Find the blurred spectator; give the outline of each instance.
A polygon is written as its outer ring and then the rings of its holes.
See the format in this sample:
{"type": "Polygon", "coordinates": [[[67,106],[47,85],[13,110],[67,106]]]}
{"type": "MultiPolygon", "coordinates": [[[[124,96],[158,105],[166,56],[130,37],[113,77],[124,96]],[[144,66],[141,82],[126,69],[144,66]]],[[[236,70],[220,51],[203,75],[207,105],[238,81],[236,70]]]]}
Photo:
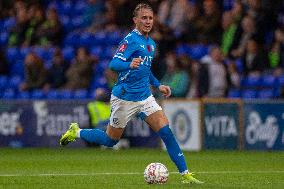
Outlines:
{"type": "Polygon", "coordinates": [[[99,28],[105,21],[104,15],[105,7],[105,1],[103,0],[88,0],[88,3],[87,8],[84,12],[83,16],[84,24],[82,25],[87,26],[91,26],[91,28],[96,29],[94,28],[99,28]]]}
{"type": "Polygon", "coordinates": [[[0,75],[7,75],[9,74],[9,70],[8,63],[6,59],[4,50],[2,49],[0,49],[0,75]]]}
{"type": "Polygon", "coordinates": [[[13,6],[13,2],[10,0],[1,0],[0,3],[0,19],[8,17],[10,13],[9,13],[13,6]]]}
{"type": "Polygon", "coordinates": [[[278,28],[274,33],[274,40],[272,44],[272,46],[269,52],[269,63],[270,68],[274,68],[281,69],[283,72],[284,64],[284,28],[278,28]]]}
{"type": "Polygon", "coordinates": [[[109,69],[106,69],[104,74],[107,80],[107,84],[110,91],[111,90],[117,81],[117,73],[109,69]]]}
{"type": "Polygon", "coordinates": [[[240,79],[241,81],[240,74],[238,72],[237,67],[235,63],[236,62],[229,62],[228,65],[228,72],[230,79],[231,82],[229,83],[231,84],[230,88],[240,88],[240,79]]]}
{"type": "Polygon", "coordinates": [[[35,44],[37,39],[35,34],[40,25],[44,22],[45,16],[45,14],[42,8],[38,4],[34,4],[30,6],[28,10],[29,23],[27,29],[26,35],[25,38],[24,46],[28,46],[33,45],[35,44]]]}
{"type": "Polygon", "coordinates": [[[188,73],[185,71],[184,66],[183,66],[181,61],[176,57],[175,53],[171,52],[167,54],[165,58],[165,62],[167,66],[167,74],[162,78],[161,83],[162,83],[171,87],[172,93],[172,97],[185,97],[188,91],[190,82],[189,79],[188,73]]]}
{"type": "Polygon", "coordinates": [[[222,53],[226,56],[228,55],[229,51],[230,50],[233,43],[233,42],[237,28],[237,24],[234,21],[233,17],[232,12],[228,11],[224,13],[223,14],[222,21],[222,25],[223,31],[221,45],[222,53]]]}
{"type": "Polygon", "coordinates": [[[59,88],[63,87],[66,82],[66,80],[65,73],[68,68],[68,66],[67,62],[65,62],[60,49],[56,49],[52,60],[52,65],[48,70],[47,82],[44,87],[45,91],[47,91],[51,88],[59,88]]]}
{"type": "Polygon", "coordinates": [[[9,40],[8,42],[9,46],[18,46],[22,45],[25,40],[29,23],[29,20],[27,11],[26,7],[25,7],[18,9],[16,15],[16,24],[12,29],[10,33],[9,40]]]}
{"type": "Polygon", "coordinates": [[[176,40],[171,30],[167,27],[161,23],[157,20],[156,20],[152,30],[151,35],[152,39],[155,40],[158,46],[158,48],[156,52],[158,53],[156,57],[158,58],[160,57],[164,57],[166,53],[175,48],[175,42],[176,40]]]}
{"type": "Polygon", "coordinates": [[[170,28],[177,34],[181,34],[185,29],[187,9],[188,8],[188,4],[187,0],[166,0],[162,1],[159,7],[157,15],[158,17],[159,22],[170,28]]]}
{"type": "Polygon", "coordinates": [[[48,8],[46,15],[46,19],[39,27],[36,33],[36,36],[40,45],[59,45],[61,41],[63,29],[58,16],[56,9],[52,8],[50,8],[49,10],[48,8]]]}
{"type": "Polygon", "coordinates": [[[198,8],[195,3],[189,3],[188,5],[188,9],[186,13],[186,24],[185,29],[182,34],[181,41],[183,41],[189,43],[197,43],[199,42],[198,35],[198,30],[197,25],[198,21],[200,18],[200,12],[198,8]]]}
{"type": "Polygon", "coordinates": [[[44,66],[43,61],[34,53],[32,52],[28,54],[25,59],[25,80],[20,86],[20,90],[25,90],[38,89],[42,88],[46,81],[47,71],[44,66]]]}
{"type": "Polygon", "coordinates": [[[242,57],[242,61],[245,75],[246,74],[261,74],[263,70],[267,69],[267,58],[266,54],[262,51],[255,39],[249,39],[243,56],[242,57]]]}
{"type": "Polygon", "coordinates": [[[205,0],[203,3],[203,14],[197,22],[197,27],[200,41],[206,43],[216,43],[220,41],[222,31],[221,28],[221,13],[217,5],[216,1],[212,0],[205,0]]]}
{"type": "Polygon", "coordinates": [[[64,88],[73,90],[76,89],[87,89],[90,85],[92,77],[93,71],[93,61],[90,56],[86,49],[84,47],[80,47],[77,51],[75,59],[72,62],[65,75],[67,80],[67,82],[64,88]]]}
{"type": "Polygon", "coordinates": [[[231,12],[234,22],[238,25],[239,25],[241,21],[244,16],[244,12],[245,13],[243,4],[241,0],[235,0],[233,4],[233,6],[230,12],[231,12]]]}
{"type": "Polygon", "coordinates": [[[232,49],[231,53],[232,57],[237,58],[241,57],[242,56],[244,52],[248,42],[250,38],[254,37],[256,39],[258,38],[254,20],[251,16],[245,16],[242,21],[241,26],[241,28],[238,28],[238,30],[234,39],[234,41],[232,45],[232,49]]]}
{"type": "Polygon", "coordinates": [[[132,27],[133,25],[133,20],[132,22],[133,15],[132,13],[135,8],[136,4],[137,6],[137,1],[133,0],[119,0],[115,1],[112,2],[114,2],[115,12],[115,23],[118,27],[128,29],[132,27]]]}
{"type": "Polygon", "coordinates": [[[198,93],[200,97],[225,97],[227,93],[228,88],[230,85],[230,77],[229,77],[226,65],[223,62],[223,57],[220,49],[218,46],[214,46],[212,47],[211,47],[209,56],[205,58],[203,58],[201,66],[199,71],[198,88],[198,93]]]}

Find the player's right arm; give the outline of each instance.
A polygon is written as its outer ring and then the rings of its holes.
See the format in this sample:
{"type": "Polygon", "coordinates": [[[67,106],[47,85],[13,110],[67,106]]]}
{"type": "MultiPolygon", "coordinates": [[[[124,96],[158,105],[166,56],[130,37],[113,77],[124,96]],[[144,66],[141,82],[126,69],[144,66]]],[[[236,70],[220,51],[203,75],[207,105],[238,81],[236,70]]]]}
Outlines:
{"type": "Polygon", "coordinates": [[[122,71],[126,71],[130,69],[134,69],[139,67],[140,64],[143,60],[140,58],[133,58],[131,61],[129,60],[131,56],[136,50],[136,46],[135,42],[132,42],[130,37],[127,39],[123,40],[115,54],[112,60],[109,65],[109,68],[114,71],[120,72],[122,71]]]}

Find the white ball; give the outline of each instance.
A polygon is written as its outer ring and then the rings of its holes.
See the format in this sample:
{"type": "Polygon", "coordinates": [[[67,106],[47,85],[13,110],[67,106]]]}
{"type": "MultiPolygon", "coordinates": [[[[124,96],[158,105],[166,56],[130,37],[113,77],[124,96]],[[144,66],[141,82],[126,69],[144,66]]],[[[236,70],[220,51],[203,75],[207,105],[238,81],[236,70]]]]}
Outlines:
{"type": "Polygon", "coordinates": [[[144,177],[145,181],[149,184],[163,184],[167,182],[169,175],[169,173],[166,167],[166,166],[161,163],[150,163],[146,168],[144,172],[144,177]]]}

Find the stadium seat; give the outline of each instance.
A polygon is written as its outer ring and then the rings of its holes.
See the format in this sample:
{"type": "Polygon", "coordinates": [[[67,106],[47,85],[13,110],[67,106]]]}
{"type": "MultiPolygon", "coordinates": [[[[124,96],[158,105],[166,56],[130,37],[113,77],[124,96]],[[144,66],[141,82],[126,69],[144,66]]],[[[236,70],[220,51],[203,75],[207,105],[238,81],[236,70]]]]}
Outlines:
{"type": "Polygon", "coordinates": [[[101,46],[93,46],[91,49],[90,54],[95,56],[99,56],[98,57],[102,54],[103,50],[101,46]]]}
{"type": "Polygon", "coordinates": [[[24,77],[24,62],[21,60],[16,61],[14,64],[13,63],[10,67],[10,71],[13,75],[17,75],[23,77],[24,77]]]}
{"type": "Polygon", "coordinates": [[[84,99],[88,97],[88,91],[86,90],[76,90],[74,93],[74,99],[84,99]]]}
{"type": "Polygon", "coordinates": [[[89,48],[92,46],[92,34],[87,32],[85,32],[81,34],[79,40],[79,46],[83,46],[89,48]]]}
{"type": "Polygon", "coordinates": [[[17,59],[19,55],[19,49],[16,47],[11,47],[7,49],[6,53],[6,57],[9,63],[13,64],[17,59]]]}
{"type": "Polygon", "coordinates": [[[255,90],[249,89],[244,90],[242,92],[242,96],[241,94],[242,98],[247,99],[252,99],[257,98],[257,91],[255,90]]]}
{"type": "Polygon", "coordinates": [[[30,97],[30,95],[28,91],[20,91],[17,93],[17,97],[15,98],[20,99],[29,99],[30,97]]]}
{"type": "Polygon", "coordinates": [[[92,81],[91,85],[91,89],[103,88],[107,89],[108,87],[106,78],[103,76],[95,76],[92,81]]]}
{"type": "Polygon", "coordinates": [[[228,93],[228,97],[231,98],[240,98],[241,97],[241,93],[240,89],[230,89],[228,93]]]}
{"type": "Polygon", "coordinates": [[[269,99],[274,97],[274,90],[272,89],[265,89],[258,91],[258,98],[263,99],[269,99]]]}
{"type": "Polygon", "coordinates": [[[7,85],[8,77],[6,76],[0,76],[0,89],[4,89],[7,85]]]}
{"type": "Polygon", "coordinates": [[[279,76],[276,80],[276,87],[281,88],[279,87],[284,86],[284,75],[279,76]]]}
{"type": "Polygon", "coordinates": [[[0,35],[0,46],[3,46],[7,44],[9,35],[7,32],[1,32],[0,35]]]}
{"type": "Polygon", "coordinates": [[[73,98],[73,94],[71,90],[59,90],[58,93],[58,98],[63,99],[72,99],[73,98]]]}
{"type": "Polygon", "coordinates": [[[77,29],[82,28],[84,25],[83,26],[84,22],[83,17],[81,16],[76,16],[78,17],[73,17],[71,20],[72,26],[77,29]]]}
{"type": "Polygon", "coordinates": [[[3,26],[6,32],[9,32],[16,24],[16,18],[15,17],[11,17],[9,18],[8,18],[4,21],[3,26]]]}
{"type": "Polygon", "coordinates": [[[2,95],[2,98],[5,99],[14,99],[15,97],[15,90],[10,88],[6,88],[8,89],[5,89],[2,95]]]}
{"type": "Polygon", "coordinates": [[[21,76],[15,75],[11,77],[8,82],[8,85],[7,85],[9,88],[18,89],[19,85],[21,84],[22,80],[21,76]]]}
{"type": "Polygon", "coordinates": [[[263,87],[276,87],[276,78],[272,75],[263,75],[262,77],[261,75],[260,86],[263,87]]]}
{"type": "Polygon", "coordinates": [[[76,1],[76,3],[74,7],[74,13],[77,15],[82,15],[86,9],[88,5],[86,2],[87,1],[76,1]]]}
{"type": "Polygon", "coordinates": [[[106,40],[107,37],[105,32],[104,31],[100,31],[94,34],[94,41],[97,43],[95,44],[102,45],[107,45],[106,40]]]}
{"type": "Polygon", "coordinates": [[[64,48],[63,48],[62,52],[63,56],[66,61],[69,61],[73,59],[75,55],[75,51],[73,47],[69,46],[64,48]]]}
{"type": "Polygon", "coordinates": [[[33,47],[32,51],[36,53],[40,58],[43,58],[45,53],[46,53],[44,48],[42,47],[33,47]]]}
{"type": "Polygon", "coordinates": [[[193,59],[198,60],[200,59],[207,54],[208,54],[208,46],[202,45],[189,45],[191,46],[187,46],[186,51],[189,56],[193,59]]]}
{"type": "Polygon", "coordinates": [[[48,91],[46,95],[46,98],[49,99],[57,99],[59,96],[58,91],[54,89],[52,89],[48,91]]]}
{"type": "Polygon", "coordinates": [[[23,47],[20,49],[19,58],[19,59],[24,60],[28,53],[30,53],[31,49],[32,48],[27,47],[23,47]]]}
{"type": "Polygon", "coordinates": [[[34,99],[43,99],[45,96],[44,92],[41,90],[40,89],[35,89],[37,90],[33,90],[31,93],[31,98],[34,99]]]}
{"type": "Polygon", "coordinates": [[[242,78],[241,85],[241,86],[246,88],[246,87],[250,88],[251,87],[256,87],[260,86],[261,77],[259,76],[249,75],[249,76],[242,78]]]}

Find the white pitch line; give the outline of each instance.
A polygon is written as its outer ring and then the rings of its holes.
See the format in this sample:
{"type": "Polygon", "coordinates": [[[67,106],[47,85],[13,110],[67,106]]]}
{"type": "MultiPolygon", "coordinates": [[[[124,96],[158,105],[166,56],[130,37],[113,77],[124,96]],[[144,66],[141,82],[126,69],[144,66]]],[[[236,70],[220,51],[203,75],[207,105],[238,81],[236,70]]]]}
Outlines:
{"type": "MultiPolygon", "coordinates": [[[[61,176],[87,176],[106,175],[143,175],[143,173],[139,172],[120,173],[116,172],[112,173],[108,172],[102,173],[104,172],[100,173],[54,173],[30,174],[0,174],[0,177],[41,177],[56,176],[60,177],[61,176]]],[[[193,173],[200,174],[261,174],[278,173],[283,174],[284,172],[284,170],[265,171],[264,169],[263,171],[259,170],[261,171],[211,171],[195,172],[193,173]]],[[[178,174],[178,172],[170,172],[170,174],[178,174]]]]}

